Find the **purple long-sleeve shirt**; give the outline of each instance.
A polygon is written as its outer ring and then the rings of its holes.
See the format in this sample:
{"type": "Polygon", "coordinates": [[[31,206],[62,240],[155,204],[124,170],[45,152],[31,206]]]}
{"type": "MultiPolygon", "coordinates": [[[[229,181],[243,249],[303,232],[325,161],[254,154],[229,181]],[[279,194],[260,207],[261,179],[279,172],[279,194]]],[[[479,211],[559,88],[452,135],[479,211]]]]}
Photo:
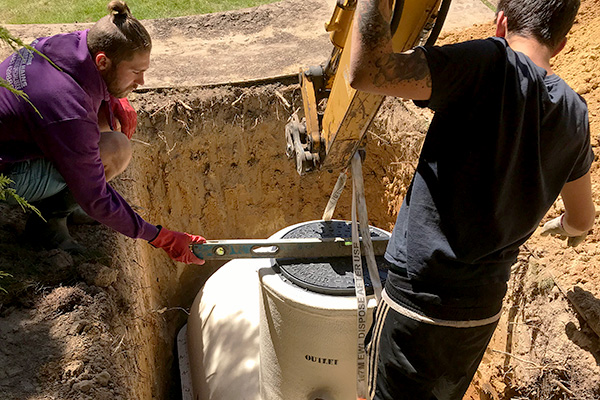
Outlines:
{"type": "Polygon", "coordinates": [[[99,151],[100,134],[97,115],[101,102],[110,99],[106,84],[99,73],[87,47],[87,30],[36,39],[32,45],[60,67],[60,71],[38,54],[22,49],[5,60],[0,65],[0,77],[5,78],[13,87],[26,93],[41,115],[36,112],[32,106],[5,89],[0,88],[0,168],[13,163],[42,157],[50,160],[64,178],[74,197],[79,204],[91,217],[123,234],[133,238],[154,239],[158,232],[157,227],[143,220],[106,181],[99,151]]]}

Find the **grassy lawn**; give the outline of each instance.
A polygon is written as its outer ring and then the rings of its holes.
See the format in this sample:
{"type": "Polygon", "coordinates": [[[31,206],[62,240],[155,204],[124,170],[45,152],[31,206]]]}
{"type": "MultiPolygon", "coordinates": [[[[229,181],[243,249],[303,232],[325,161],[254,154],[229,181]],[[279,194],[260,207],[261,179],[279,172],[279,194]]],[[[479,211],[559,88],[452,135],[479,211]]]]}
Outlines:
{"type": "MultiPolygon", "coordinates": [[[[0,0],[0,24],[57,23],[94,22],[106,14],[109,0],[0,0]]],[[[262,4],[272,3],[277,0],[128,0],[127,3],[136,19],[149,19],[201,14],[251,7],[262,4]]]]}

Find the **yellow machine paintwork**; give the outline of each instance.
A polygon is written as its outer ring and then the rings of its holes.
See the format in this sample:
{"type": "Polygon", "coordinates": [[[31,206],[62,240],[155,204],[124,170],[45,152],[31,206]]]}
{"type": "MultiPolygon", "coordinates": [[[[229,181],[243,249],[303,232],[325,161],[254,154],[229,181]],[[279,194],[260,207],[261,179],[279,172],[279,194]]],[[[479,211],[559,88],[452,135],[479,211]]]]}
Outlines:
{"type": "MultiPolygon", "coordinates": [[[[322,130],[317,136],[314,131],[317,106],[304,99],[306,120],[312,122],[307,128],[307,134],[313,137],[321,137],[325,144],[326,153],[320,167],[331,170],[338,170],[346,167],[365,136],[368,128],[383,101],[384,96],[358,91],[350,87],[348,77],[350,54],[352,43],[351,30],[355,1],[347,0],[337,5],[331,20],[326,27],[336,48],[340,48],[341,40],[345,40],[345,45],[331,57],[339,57],[335,74],[332,83],[331,90],[322,120],[322,130]]],[[[432,23],[440,6],[441,0],[404,0],[399,25],[392,37],[394,51],[399,52],[406,51],[419,44],[422,33],[428,25],[432,23]]],[[[399,12],[398,6],[393,12],[399,12]]]]}
{"type": "Polygon", "coordinates": [[[314,84],[308,79],[302,78],[301,91],[305,113],[307,131],[312,137],[314,145],[313,151],[318,154],[320,149],[320,136],[318,116],[318,106],[316,98],[314,84]]]}

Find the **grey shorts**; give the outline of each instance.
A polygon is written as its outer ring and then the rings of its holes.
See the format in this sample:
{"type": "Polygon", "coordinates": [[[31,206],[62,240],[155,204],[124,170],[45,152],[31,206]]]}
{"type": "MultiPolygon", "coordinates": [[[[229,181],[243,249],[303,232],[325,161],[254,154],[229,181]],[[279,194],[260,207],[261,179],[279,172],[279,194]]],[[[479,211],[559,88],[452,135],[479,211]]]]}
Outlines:
{"type": "MultiPolygon", "coordinates": [[[[35,202],[49,197],[62,191],[67,185],[62,176],[50,161],[44,158],[20,162],[13,165],[7,170],[2,173],[13,181],[8,187],[15,189],[16,193],[29,202],[35,202]]],[[[11,197],[9,196],[8,202],[12,204],[11,197]]]]}

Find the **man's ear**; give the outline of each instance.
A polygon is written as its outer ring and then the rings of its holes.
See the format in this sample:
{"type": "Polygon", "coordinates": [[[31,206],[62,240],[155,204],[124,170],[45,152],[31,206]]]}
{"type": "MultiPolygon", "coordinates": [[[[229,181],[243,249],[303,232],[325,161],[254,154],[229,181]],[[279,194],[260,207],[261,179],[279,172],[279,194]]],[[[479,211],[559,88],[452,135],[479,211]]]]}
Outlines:
{"type": "Polygon", "coordinates": [[[496,28],[496,37],[501,37],[505,38],[507,34],[508,30],[507,25],[507,18],[504,13],[503,11],[499,11],[497,15],[496,28]]]}
{"type": "Polygon", "coordinates": [[[566,45],[567,41],[567,40],[566,36],[558,45],[554,50],[552,53],[551,58],[557,55],[559,52],[563,50],[566,45]]]}
{"type": "Polygon", "coordinates": [[[101,51],[97,53],[94,60],[97,68],[99,71],[103,71],[108,70],[111,66],[111,60],[107,57],[105,53],[101,51]]]}

